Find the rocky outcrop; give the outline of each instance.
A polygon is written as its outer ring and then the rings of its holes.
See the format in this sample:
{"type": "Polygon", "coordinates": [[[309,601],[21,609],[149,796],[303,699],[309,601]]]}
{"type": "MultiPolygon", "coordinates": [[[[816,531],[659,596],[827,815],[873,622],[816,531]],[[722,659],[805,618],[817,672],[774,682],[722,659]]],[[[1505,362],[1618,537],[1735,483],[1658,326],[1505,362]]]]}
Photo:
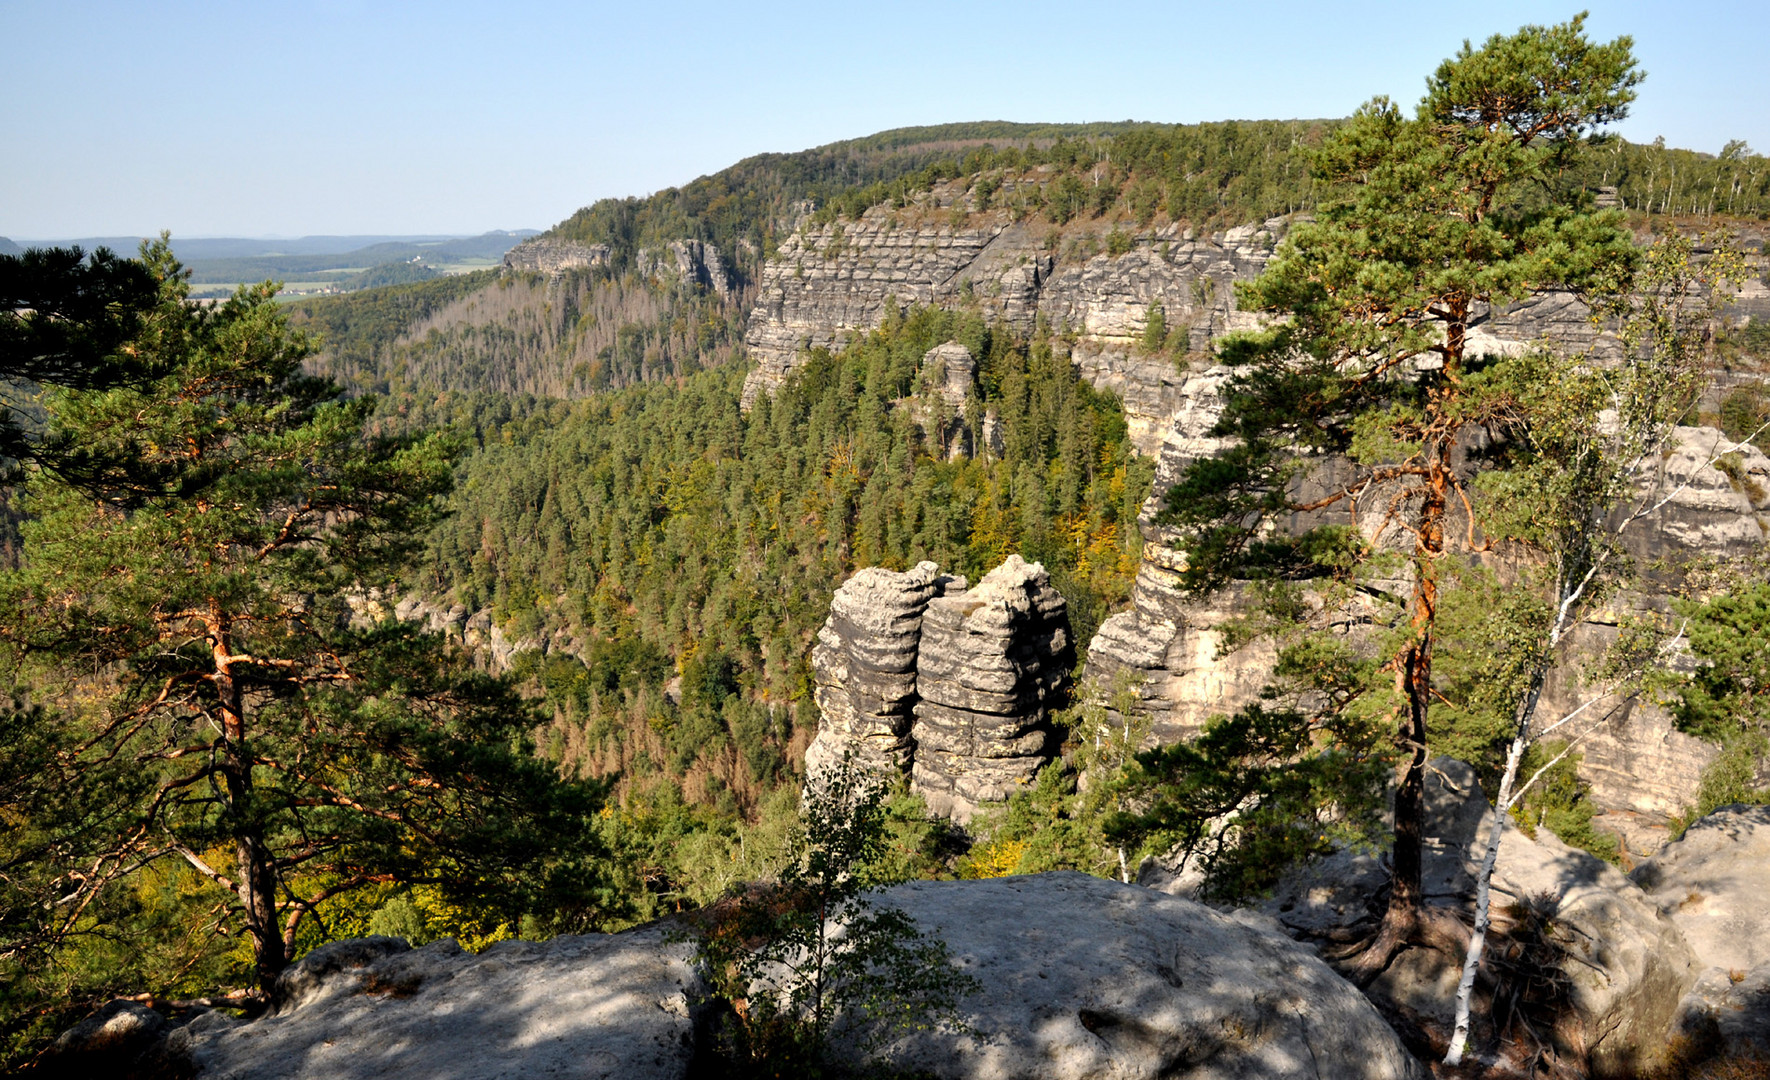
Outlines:
{"type": "Polygon", "coordinates": [[[1697,1074],[1694,1066],[1718,1059],[1745,1059],[1737,1064],[1759,1064],[1770,1059],[1770,963],[1747,971],[1710,968],[1682,1002],[1674,1033],[1679,1039],[1674,1045],[1682,1054],[1677,1064],[1690,1067],[1690,1075],[1724,1077],[1730,1074],[1718,1069],[1697,1074]]]}
{"type": "MultiPolygon", "coordinates": [[[[673,279],[710,290],[723,299],[732,296],[738,282],[737,272],[715,245],[692,239],[669,241],[660,248],[640,248],[633,259],[633,270],[644,277],[673,279]]],[[[612,248],[605,244],[589,244],[549,237],[536,237],[511,248],[504,256],[502,266],[508,271],[545,274],[556,277],[569,271],[611,265],[615,262],[612,248]]]]}
{"type": "Polygon", "coordinates": [[[1770,963],[1770,806],[1732,806],[1723,808],[1690,825],[1682,837],[1636,868],[1630,875],[1671,922],[1678,926],[1704,966],[1744,972],[1770,963]]]}
{"type": "Polygon", "coordinates": [[[189,1075],[189,1066],[183,1055],[167,1047],[171,1031],[165,1016],[134,1001],[120,999],[109,1002],[64,1033],[37,1060],[30,1074],[50,1080],[84,1080],[100,1076],[118,1080],[168,1080],[189,1075]]]}
{"type": "Polygon", "coordinates": [[[981,989],[959,1005],[970,1034],[921,1030],[886,1047],[889,1064],[903,1072],[952,1080],[1078,1080],[1108,1076],[1125,1080],[1250,1080],[1309,1077],[1343,1080],[1400,1080],[1424,1075],[1371,1004],[1307,949],[1286,938],[1271,921],[1246,913],[1223,914],[1193,902],[1076,873],[1055,873],[984,881],[911,883],[886,891],[879,901],[908,913],[922,932],[944,940],[955,963],[981,983],[981,989]]]}
{"type": "Polygon", "coordinates": [[[821,724],[806,758],[808,781],[813,783],[834,763],[848,756],[860,767],[885,772],[906,770],[933,812],[965,823],[982,801],[1000,801],[1018,784],[1029,781],[1052,756],[1048,708],[1066,684],[1073,657],[1065,603],[1041,565],[1012,555],[969,591],[963,578],[942,576],[932,562],[904,573],[871,567],[858,572],[838,590],[811,657],[821,724]]]}
{"type": "Polygon", "coordinates": [[[1682,1037],[1680,1048],[1698,1055],[1770,1058],[1770,806],[1728,806],[1693,823],[1682,836],[1630,874],[1669,921],[1678,926],[1705,970],[1681,1003],[1674,1033],[1682,1037]]]}
{"type": "Polygon", "coordinates": [[[545,942],[503,942],[473,956],[448,939],[413,950],[397,939],[342,942],[316,950],[284,975],[283,982],[302,984],[273,1015],[250,1023],[234,1023],[219,1014],[173,1032],[167,1046],[186,1058],[204,1080],[351,1080],[358,1077],[481,1080],[552,1075],[594,1078],[681,1078],[695,1052],[690,1004],[702,996],[701,985],[688,960],[693,948],[654,928],[609,935],[559,937],[545,942]]]}
{"type": "Polygon", "coordinates": [[[1624,535],[1636,557],[1649,560],[1672,555],[1700,554],[1729,559],[1760,551],[1770,528],[1770,458],[1751,443],[1736,443],[1712,427],[1679,427],[1671,454],[1662,459],[1654,479],[1656,489],[1670,497],[1642,529],[1624,535]]]}
{"type": "MultiPolygon", "coordinates": [[[[1493,882],[1493,905],[1500,928],[1516,924],[1527,908],[1549,928],[1563,991],[1555,1037],[1567,1051],[1589,1057],[1602,1074],[1644,1062],[1657,1052],[1685,994],[1695,982],[1701,966],[1681,932],[1635,884],[1609,864],[1565,845],[1544,829],[1529,838],[1508,821],[1493,882]]],[[[1436,758],[1428,774],[1424,884],[1428,901],[1465,913],[1472,910],[1476,872],[1485,856],[1491,818],[1488,804],[1466,763],[1436,758]]],[[[1373,924],[1369,902],[1388,879],[1388,871],[1373,854],[1345,851],[1288,875],[1261,908],[1299,936],[1320,939],[1341,928],[1373,924]]],[[[1462,957],[1422,947],[1404,950],[1369,990],[1423,1027],[1450,1028],[1462,957]]]]}
{"type": "Polygon", "coordinates": [[[648,278],[671,278],[710,290],[723,299],[730,297],[737,285],[737,274],[716,246],[699,240],[685,239],[672,241],[658,249],[642,248],[637,252],[634,264],[636,272],[648,278]]]}
{"type": "Polygon", "coordinates": [[[821,716],[818,734],[806,753],[806,774],[814,778],[848,754],[861,769],[891,774],[907,769],[914,745],[910,735],[916,698],[917,660],[923,614],[930,601],[950,587],[963,590],[965,579],[944,577],[933,562],[922,562],[909,572],[896,572],[876,567],[859,570],[834,593],[828,618],[818,633],[811,660],[815,681],[815,697],[821,716]]]}
{"type": "MultiPolygon", "coordinates": [[[[1154,520],[1165,493],[1192,462],[1221,453],[1228,443],[1210,433],[1223,406],[1218,392],[1228,371],[1214,366],[1192,372],[1182,385],[1158,458],[1154,485],[1140,523],[1146,545],[1130,608],[1105,619],[1090,645],[1085,680],[1105,690],[1133,686],[1152,725],[1151,742],[1170,742],[1194,736],[1208,719],[1252,703],[1270,679],[1272,647],[1256,641],[1225,655],[1220,627],[1247,611],[1241,590],[1233,587],[1202,598],[1180,588],[1185,556],[1174,548],[1174,536],[1154,520]]],[[[1712,427],[1678,427],[1674,451],[1654,463],[1649,480],[1665,504],[1624,534],[1629,551],[1645,566],[1670,556],[1736,557],[1761,549],[1770,526],[1770,459],[1750,445],[1733,444],[1712,427]]],[[[1716,752],[1712,746],[1676,730],[1666,711],[1647,702],[1630,702],[1604,715],[1582,742],[1581,775],[1602,812],[1601,826],[1621,835],[1632,855],[1649,855],[1664,841],[1666,821],[1686,806],[1716,752]]],[[[1578,705],[1587,691],[1582,664],[1599,655],[1618,633],[1618,615],[1612,611],[1574,629],[1569,654],[1576,660],[1551,673],[1538,714],[1550,723],[1578,705]]],[[[1350,515],[1334,514],[1288,520],[1279,527],[1295,530],[1319,523],[1351,524],[1350,515]]],[[[1382,545],[1398,540],[1373,528],[1382,516],[1366,512],[1358,516],[1368,538],[1382,545]]],[[[1616,609],[1651,608],[1664,602],[1648,592],[1622,598],[1616,609]]],[[[1543,330],[1552,320],[1542,314],[1531,321],[1512,320],[1510,336],[1543,330]]],[[[1339,618],[1349,630],[1358,624],[1352,613],[1316,611],[1324,626],[1339,618]]],[[[1373,490],[1363,499],[1367,509],[1387,496],[1373,490]]],[[[1324,460],[1318,471],[1327,476],[1334,464],[1324,460]]],[[[1540,302],[1555,311],[1565,310],[1546,299],[1540,302]]]]}
{"type": "Polygon", "coordinates": [[[506,270],[530,273],[539,273],[557,276],[570,270],[608,265],[612,257],[611,247],[603,244],[588,245],[576,242],[547,237],[536,237],[515,246],[505,253],[502,264],[506,270]]]}
{"type": "Polygon", "coordinates": [[[979,803],[1004,800],[1017,785],[1028,784],[1053,753],[1047,706],[1067,683],[1073,652],[1069,638],[1066,603],[1041,565],[1012,554],[969,591],[951,592],[931,600],[923,618],[917,670],[912,782],[935,813],[967,822],[979,803]]]}
{"type": "Polygon", "coordinates": [[[967,181],[939,185],[920,202],[908,208],[874,207],[857,220],[818,226],[805,222],[764,268],[745,340],[755,366],[744,385],[743,407],[779,386],[811,347],[839,347],[849,333],[876,328],[894,304],[968,305],[1021,332],[1031,332],[1039,318],[1075,336],[1072,357],[1088,380],[1122,395],[1133,440],[1143,452],[1154,452],[1184,382],[1171,357],[1139,352],[1154,305],[1181,342],[1198,349],[1226,330],[1255,325],[1250,317],[1234,310],[1232,282],[1259,273],[1287,224],[1281,219],[1203,236],[1177,225],[1125,233],[1119,224],[1096,222],[1064,230],[1035,221],[1016,221],[1008,211],[968,212],[967,181]],[[1125,250],[1102,252],[1112,236],[1125,250]]]}
{"type": "Polygon", "coordinates": [[[909,406],[931,447],[939,447],[947,461],[972,456],[984,450],[997,455],[1003,452],[1003,439],[998,413],[992,408],[984,410],[979,431],[975,432],[968,424],[967,407],[975,400],[978,363],[965,346],[953,340],[935,347],[924,354],[919,382],[922,391],[909,406]],[[972,445],[980,434],[982,446],[972,445]]]}
{"type": "MultiPolygon", "coordinates": [[[[882,891],[873,902],[910,915],[921,934],[944,941],[952,962],[977,980],[978,990],[957,1003],[967,1031],[911,1030],[884,1047],[882,1063],[903,1073],[957,1080],[1157,1080],[1286,1080],[1303,1075],[1342,1080],[1413,1080],[1424,1075],[1373,1007],[1309,951],[1258,915],[1221,913],[1188,901],[1074,872],[982,881],[919,882],[882,891]]],[[[181,1027],[134,1003],[115,1003],[70,1034],[67,1068],[158,1054],[169,1075],[212,1080],[491,1080],[546,1076],[680,1080],[711,1058],[713,1026],[699,1008],[706,991],[688,961],[693,947],[657,925],[616,934],[497,944],[474,957],[447,940],[411,950],[396,938],[341,942],[315,950],[287,974],[277,1010],[246,1024],[212,1011],[181,1027]],[[82,1057],[75,1043],[94,1052],[118,1051],[112,1058],[82,1057]]],[[[66,1075],[127,1075],[92,1069],[66,1075]]]]}

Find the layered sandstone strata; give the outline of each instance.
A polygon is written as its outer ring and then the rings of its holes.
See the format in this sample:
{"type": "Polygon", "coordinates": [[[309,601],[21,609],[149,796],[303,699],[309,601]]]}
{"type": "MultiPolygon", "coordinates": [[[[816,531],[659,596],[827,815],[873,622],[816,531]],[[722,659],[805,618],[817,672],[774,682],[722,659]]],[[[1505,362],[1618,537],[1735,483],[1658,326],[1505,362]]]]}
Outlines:
{"type": "Polygon", "coordinates": [[[1042,567],[1013,555],[970,590],[963,578],[944,576],[928,561],[905,573],[870,567],[859,571],[838,590],[811,657],[821,726],[806,756],[808,781],[814,784],[844,757],[863,770],[886,775],[907,771],[934,813],[966,822],[980,802],[1004,799],[1016,785],[1030,781],[1055,752],[1049,722],[1049,708],[1066,685],[1073,659],[1065,602],[1042,567]]]}
{"type": "Polygon", "coordinates": [[[827,620],[819,632],[812,654],[816,701],[821,714],[820,731],[806,753],[807,774],[814,779],[847,755],[862,770],[891,774],[908,768],[912,744],[910,736],[916,692],[918,648],[924,612],[930,601],[950,587],[964,589],[964,580],[943,577],[933,562],[923,562],[905,573],[874,567],[861,569],[835,592],[827,620]]]}
{"type": "Polygon", "coordinates": [[[1004,800],[1018,785],[1029,783],[1055,751],[1048,716],[1049,705],[1066,684],[1073,659],[1065,603],[1042,566],[1012,555],[970,590],[932,599],[924,615],[917,667],[913,772],[914,785],[933,811],[966,822],[981,802],[1004,800]]]}

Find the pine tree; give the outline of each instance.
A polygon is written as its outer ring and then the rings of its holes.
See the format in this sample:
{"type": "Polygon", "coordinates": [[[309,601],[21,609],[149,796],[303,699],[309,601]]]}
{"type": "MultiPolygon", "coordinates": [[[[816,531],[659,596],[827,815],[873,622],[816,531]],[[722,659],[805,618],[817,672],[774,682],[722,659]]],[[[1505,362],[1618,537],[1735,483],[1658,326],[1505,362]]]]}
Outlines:
{"type": "MultiPolygon", "coordinates": [[[[100,247],[89,256],[77,247],[28,250],[19,255],[0,255],[0,380],[7,380],[3,394],[13,394],[21,385],[41,384],[90,390],[134,383],[150,376],[150,359],[132,347],[159,301],[159,286],[146,266],[100,247]]],[[[122,463],[94,462],[89,449],[36,439],[10,407],[21,403],[0,397],[0,461],[32,461],[54,467],[66,477],[81,478],[97,467],[115,469],[122,463]]]]}
{"type": "Polygon", "coordinates": [[[376,883],[431,883],[519,914],[596,915],[602,868],[593,819],[603,789],[559,782],[529,743],[535,718],[505,683],[480,674],[435,638],[378,615],[373,603],[396,583],[450,483],[451,440],[437,435],[383,440],[362,434],[374,402],[338,400],[334,386],[301,372],[311,343],[288,329],[269,282],[208,311],[187,302],[183,276],[163,241],[143,254],[162,291],[146,338],[158,376],[145,386],[58,393],[50,403],[51,436],[108,460],[135,457],[165,481],[158,491],[120,483],[76,486],[40,470],[25,485],[24,565],[0,579],[0,654],[36,707],[14,712],[27,737],[7,741],[7,774],[28,762],[34,773],[5,791],[8,832],[0,958],[21,965],[104,928],[91,917],[102,897],[161,861],[185,862],[213,885],[214,929],[249,941],[258,992],[268,993],[296,950],[298,931],[337,898],[376,883]]]}
{"type": "Polygon", "coordinates": [[[1624,117],[1638,81],[1628,37],[1597,45],[1585,39],[1582,16],[1555,27],[1530,26],[1460,52],[1437,69],[1413,118],[1383,97],[1368,102],[1313,155],[1316,175],[1332,192],[1314,221],[1297,225],[1258,280],[1237,289],[1240,307],[1282,317],[1269,330],[1223,343],[1219,355],[1235,369],[1217,432],[1239,440],[1224,457],[1196,462],[1167,493],[1162,520],[1183,533],[1189,586],[1203,591],[1237,578],[1307,576],[1324,572],[1311,552],[1331,525],[1276,539],[1269,526],[1287,516],[1344,512],[1366,519],[1366,534],[1402,533],[1407,569],[1401,633],[1381,666],[1392,690],[1375,683],[1370,694],[1392,693],[1393,746],[1404,762],[1396,795],[1392,887],[1380,928],[1353,966],[1360,976],[1374,976],[1403,943],[1436,931],[1421,890],[1423,795],[1441,565],[1459,540],[1450,534],[1468,500],[1472,470],[1464,441],[1490,421],[1466,385],[1481,359],[1469,355],[1469,331],[1479,318],[1539,290],[1564,289],[1586,297],[1609,296],[1626,286],[1636,255],[1618,212],[1599,212],[1565,179],[1566,164],[1594,130],[1624,117]]]}

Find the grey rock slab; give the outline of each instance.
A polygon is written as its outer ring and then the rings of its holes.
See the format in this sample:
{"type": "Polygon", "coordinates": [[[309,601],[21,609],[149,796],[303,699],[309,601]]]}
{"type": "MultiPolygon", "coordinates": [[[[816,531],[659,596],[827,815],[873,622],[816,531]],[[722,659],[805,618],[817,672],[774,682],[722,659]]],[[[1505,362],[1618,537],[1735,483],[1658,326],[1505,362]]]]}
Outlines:
{"type": "Polygon", "coordinates": [[[1770,964],[1770,806],[1728,806],[1692,823],[1682,838],[1667,845],[1659,854],[1638,866],[1631,875],[1657,909],[1677,925],[1703,965],[1741,972],[1770,964]]]}
{"type": "Polygon", "coordinates": [[[31,1075],[72,1080],[101,1076],[116,1077],[155,1076],[166,1064],[163,1039],[167,1025],[164,1016],[138,1003],[118,998],[104,1005],[58,1037],[37,1062],[31,1075]]]}
{"type": "MultiPolygon", "coordinates": [[[[1561,842],[1545,829],[1529,838],[1508,821],[1502,836],[1491,899],[1497,914],[1516,902],[1546,906],[1554,926],[1562,927],[1569,1014],[1584,1046],[1601,1068],[1623,1065],[1655,1050],[1701,968],[1684,937],[1637,886],[1613,866],[1561,842]]],[[[1428,773],[1423,884],[1429,902],[1445,904],[1472,921],[1475,876],[1485,855],[1491,817],[1471,767],[1458,760],[1434,758],[1428,773]]],[[[1367,919],[1367,900],[1386,880],[1387,872],[1372,853],[1343,851],[1287,875],[1260,909],[1296,933],[1311,937],[1367,919]]],[[[1447,999],[1462,959],[1427,950],[1410,950],[1375,988],[1420,1013],[1447,1020],[1453,1003],[1447,999]]]]}
{"type": "Polygon", "coordinates": [[[1720,1055],[1761,1059],[1770,1058],[1770,963],[1745,971],[1712,968],[1706,971],[1682,1002],[1674,1033],[1689,1038],[1698,1045],[1711,1047],[1720,1055]]]}
{"type": "Polygon", "coordinates": [[[922,932],[944,939],[954,962],[983,986],[960,1006],[972,1033],[913,1032],[890,1045],[887,1058],[894,1067],[947,1080],[1155,1080],[1258,1080],[1313,1076],[1329,1080],[1390,1080],[1424,1075],[1370,1002],[1307,949],[1286,938],[1272,921],[1250,913],[1224,914],[1190,901],[1073,872],[968,882],[919,882],[888,889],[880,900],[910,913],[922,932]]]}
{"type": "Polygon", "coordinates": [[[279,976],[273,995],[273,1012],[290,1012],[344,985],[355,985],[353,979],[360,978],[362,970],[382,960],[412,951],[405,938],[377,935],[369,937],[332,942],[315,949],[279,976]]]}
{"type": "MultiPolygon", "coordinates": [[[[689,1004],[700,992],[689,962],[691,946],[666,942],[663,930],[652,928],[611,935],[567,936],[540,943],[504,942],[472,956],[448,940],[410,951],[389,951],[359,964],[331,959],[306,984],[300,1003],[249,1024],[192,1026],[181,1033],[183,1048],[204,1080],[504,1080],[551,1076],[590,1080],[674,1080],[685,1075],[694,1050],[689,1004]]],[[[356,960],[376,950],[357,950],[356,960]]]]}

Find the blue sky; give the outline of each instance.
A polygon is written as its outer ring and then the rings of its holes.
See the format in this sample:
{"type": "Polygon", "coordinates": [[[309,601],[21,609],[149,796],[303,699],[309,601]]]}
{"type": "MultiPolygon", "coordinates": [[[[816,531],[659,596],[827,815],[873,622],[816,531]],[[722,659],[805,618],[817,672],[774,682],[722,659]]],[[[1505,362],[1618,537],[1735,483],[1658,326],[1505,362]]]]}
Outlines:
{"type": "MultiPolygon", "coordinates": [[[[754,152],[793,150],[897,126],[964,120],[1202,120],[1344,115],[1375,93],[1417,102],[1426,74],[1464,40],[1565,19],[1579,9],[1502,1],[1485,4],[1161,3],[878,4],[582,3],[121,3],[0,1],[0,236],[45,238],[172,231],[183,236],[460,232],[550,225],[600,196],[648,193],[718,169],[754,152]]],[[[1693,1],[1681,4],[1591,3],[1592,36],[1632,35],[1648,79],[1624,135],[1714,152],[1733,137],[1770,152],[1770,3],[1693,1]]]]}

